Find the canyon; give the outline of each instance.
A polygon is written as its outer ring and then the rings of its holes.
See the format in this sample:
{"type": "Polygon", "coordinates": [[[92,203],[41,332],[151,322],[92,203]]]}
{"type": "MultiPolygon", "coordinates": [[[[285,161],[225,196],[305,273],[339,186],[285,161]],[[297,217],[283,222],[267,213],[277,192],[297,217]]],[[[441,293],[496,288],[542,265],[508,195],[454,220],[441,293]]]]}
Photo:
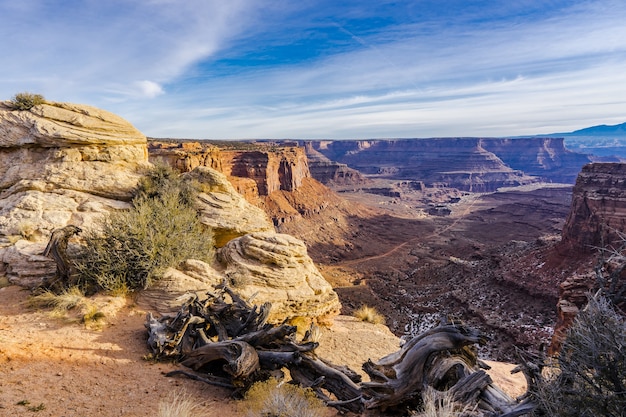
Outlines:
{"type": "MultiPolygon", "coordinates": [[[[565,242],[572,239],[567,230],[580,230],[580,217],[571,217],[572,187],[584,166],[594,160],[592,156],[568,151],[560,138],[493,139],[487,138],[344,141],[258,141],[234,144],[226,142],[196,142],[150,139],[149,157],[183,169],[206,163],[219,168],[248,200],[268,213],[278,231],[296,236],[307,244],[308,252],[340,297],[345,315],[364,304],[376,306],[388,319],[387,324],[396,335],[414,334],[433,324],[442,314],[469,322],[490,334],[498,348],[486,354],[502,359],[514,359],[514,346],[532,350],[551,341],[556,322],[563,323],[563,307],[568,305],[560,283],[591,268],[596,255],[565,242]]],[[[577,288],[588,288],[589,276],[577,288]]],[[[572,201],[580,199],[578,188],[572,201]]]]}
{"type": "MultiPolygon", "coordinates": [[[[167,164],[205,184],[198,206],[204,223],[213,228],[224,265],[192,267],[171,274],[189,281],[201,270],[212,280],[255,270],[266,261],[254,259],[260,248],[286,247],[280,251],[294,252],[284,261],[300,268],[311,283],[310,300],[300,303],[320,317],[340,311],[346,315],[364,304],[374,305],[387,317],[389,328],[398,336],[417,332],[433,324],[442,314],[469,322],[490,334],[498,348],[489,355],[511,360],[514,345],[530,349],[551,340],[554,324],[567,322],[567,314],[580,306],[580,293],[570,289],[588,287],[589,277],[581,271],[591,265],[593,254],[589,247],[617,236],[609,230],[623,230],[620,164],[589,164],[591,156],[568,151],[560,138],[472,138],[332,141],[328,140],[232,142],[148,139],[115,116],[91,108],[58,103],[40,106],[31,112],[4,111],[2,152],[1,271],[12,282],[31,287],[54,266],[49,259],[40,256],[48,232],[71,222],[85,227],[107,211],[125,208],[142,169],[153,163],[167,164]],[[107,175],[89,175],[96,168],[107,175]],[[98,134],[85,135],[91,128],[98,134]]],[[[252,274],[250,293],[263,287],[252,274]]],[[[262,279],[274,279],[270,269],[262,279]]]]}

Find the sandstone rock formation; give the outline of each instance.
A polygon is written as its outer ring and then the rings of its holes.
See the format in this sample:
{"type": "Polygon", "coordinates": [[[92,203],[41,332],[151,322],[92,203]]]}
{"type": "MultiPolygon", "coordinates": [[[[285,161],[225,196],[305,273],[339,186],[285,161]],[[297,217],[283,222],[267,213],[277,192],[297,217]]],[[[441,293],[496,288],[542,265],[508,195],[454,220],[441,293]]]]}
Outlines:
{"type": "Polygon", "coordinates": [[[591,156],[570,151],[565,147],[563,138],[550,138],[534,137],[532,138],[517,138],[513,139],[507,138],[490,138],[481,140],[482,146],[499,157],[504,163],[516,170],[521,170],[527,175],[539,177],[548,182],[572,184],[576,179],[581,167],[591,161],[591,156]]]}
{"type": "MultiPolygon", "coordinates": [[[[578,176],[573,191],[571,208],[563,228],[561,241],[555,251],[568,263],[578,266],[571,274],[565,276],[559,286],[559,300],[557,306],[558,317],[551,349],[558,349],[565,332],[573,321],[580,308],[586,304],[589,291],[596,285],[597,274],[592,269],[598,264],[599,250],[619,249],[624,243],[623,238],[626,228],[626,163],[592,163],[584,166],[578,176]]],[[[602,266],[602,270],[607,274],[620,265],[613,265],[609,263],[602,266]]]]}
{"type": "Polygon", "coordinates": [[[29,111],[13,111],[4,102],[0,105],[0,274],[6,274],[11,282],[18,282],[29,285],[37,281],[48,270],[54,272],[54,262],[38,256],[53,229],[70,224],[82,226],[91,224],[95,218],[111,210],[126,208],[143,169],[148,166],[146,138],[130,124],[114,114],[89,106],[60,103],[51,103],[35,106],[29,111]]]}
{"type": "Polygon", "coordinates": [[[306,247],[303,242],[289,235],[270,233],[253,233],[231,241],[218,252],[218,258],[224,267],[224,273],[231,285],[242,296],[260,301],[270,301],[272,305],[269,321],[280,321],[286,317],[299,316],[321,320],[325,317],[333,317],[339,313],[340,306],[337,295],[317,269],[308,255],[306,247]]]}
{"type": "Polygon", "coordinates": [[[621,236],[626,229],[626,164],[618,163],[593,163],[584,166],[579,174],[574,187],[571,208],[563,230],[562,239],[564,244],[579,252],[593,252],[598,247],[611,245],[615,243],[620,244],[621,236]]]}
{"type": "MultiPolygon", "coordinates": [[[[329,189],[311,177],[307,155],[302,147],[290,141],[282,143],[281,147],[271,142],[240,143],[236,142],[195,142],[176,140],[153,140],[149,142],[150,161],[165,163],[182,172],[188,172],[197,167],[210,167],[224,174],[235,190],[249,202],[263,209],[271,218],[275,227],[327,211],[336,217],[335,208],[341,204],[340,199],[329,189]]],[[[345,180],[365,181],[359,173],[344,166],[348,173],[345,180]]],[[[220,239],[219,247],[229,239],[220,239]]],[[[339,183],[337,171],[333,174],[339,183]]]]}
{"type": "Polygon", "coordinates": [[[210,142],[200,142],[151,140],[149,144],[150,160],[155,161],[162,161],[182,172],[190,171],[198,166],[212,167],[230,178],[246,178],[254,181],[257,195],[264,196],[278,190],[292,191],[298,188],[305,177],[310,177],[307,158],[303,149],[294,144],[282,146],[277,146],[271,143],[252,143],[222,142],[217,146],[210,142]]]}
{"type": "MultiPolygon", "coordinates": [[[[0,103],[0,276],[8,276],[9,282],[33,288],[55,272],[55,262],[41,255],[53,230],[71,224],[87,229],[95,225],[95,220],[109,212],[128,208],[138,181],[149,166],[146,138],[126,121],[108,112],[87,106],[59,103],[39,105],[28,111],[15,111],[0,103]]],[[[141,295],[142,303],[165,313],[181,303],[175,299],[189,292],[203,294],[225,281],[236,285],[236,290],[246,297],[256,296],[256,302],[275,302],[271,318],[280,321],[290,317],[329,318],[338,313],[340,305],[336,294],[315,267],[303,243],[291,236],[276,234],[272,222],[263,210],[250,204],[216,168],[226,170],[231,174],[242,169],[260,191],[295,190],[309,174],[304,151],[300,149],[268,150],[247,155],[239,149],[224,156],[215,147],[184,143],[176,146],[157,148],[158,158],[181,169],[202,188],[197,203],[202,222],[213,229],[218,246],[227,245],[220,252],[220,264],[212,266],[198,260],[188,260],[176,269],[170,268],[156,286],[141,295]]]]}
{"type": "Polygon", "coordinates": [[[289,235],[266,232],[259,232],[242,236],[232,240],[218,251],[218,263],[213,266],[197,260],[188,260],[177,269],[169,268],[163,277],[150,288],[140,294],[138,301],[141,306],[162,313],[173,313],[181,306],[181,297],[185,297],[189,292],[195,293],[201,298],[206,298],[206,291],[215,291],[214,287],[225,283],[236,293],[243,298],[259,305],[268,302],[273,303],[268,321],[277,323],[298,317],[303,317],[312,321],[327,323],[338,314],[341,307],[337,295],[329,284],[322,276],[307,253],[307,249],[303,242],[289,235]]]}
{"type": "Polygon", "coordinates": [[[221,247],[232,239],[248,233],[266,231],[274,231],[274,227],[271,221],[263,210],[249,203],[236,191],[225,175],[213,169],[202,166],[198,166],[186,175],[196,180],[201,184],[204,191],[199,194],[197,205],[201,215],[201,222],[212,228],[217,246],[221,247]]]}

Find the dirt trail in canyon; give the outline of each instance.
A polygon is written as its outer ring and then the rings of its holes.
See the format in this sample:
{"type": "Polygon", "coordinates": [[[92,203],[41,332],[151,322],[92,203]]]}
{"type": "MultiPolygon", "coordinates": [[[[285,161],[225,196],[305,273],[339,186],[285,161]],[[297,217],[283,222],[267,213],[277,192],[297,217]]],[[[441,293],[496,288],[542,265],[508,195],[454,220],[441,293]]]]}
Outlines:
{"type": "Polygon", "coordinates": [[[357,259],[343,261],[336,264],[335,267],[343,267],[352,266],[371,261],[379,260],[387,257],[395,253],[406,246],[414,242],[421,241],[426,241],[433,238],[441,236],[441,235],[454,227],[467,215],[471,213],[478,199],[477,197],[472,196],[466,206],[461,213],[454,215],[454,220],[444,226],[425,236],[418,236],[410,239],[395,246],[391,249],[381,254],[369,256],[357,259]]]}

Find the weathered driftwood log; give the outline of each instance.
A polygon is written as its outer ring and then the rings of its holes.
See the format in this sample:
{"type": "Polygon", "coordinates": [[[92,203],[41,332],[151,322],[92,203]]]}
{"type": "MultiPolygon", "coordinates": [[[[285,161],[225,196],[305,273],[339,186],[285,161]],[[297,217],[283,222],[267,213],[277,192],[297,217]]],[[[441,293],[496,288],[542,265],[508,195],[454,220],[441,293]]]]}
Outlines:
{"type": "MultiPolygon", "coordinates": [[[[486,339],[476,330],[461,325],[449,324],[443,324],[416,337],[404,345],[400,351],[384,357],[376,364],[369,362],[364,365],[364,371],[370,375],[372,382],[362,384],[364,391],[369,398],[364,402],[367,408],[386,408],[411,401],[420,396],[426,386],[454,385],[461,375],[468,373],[469,363],[459,369],[455,366],[449,368],[447,361],[435,361],[435,354],[442,352],[447,355],[451,351],[456,353],[459,358],[464,358],[462,348],[477,343],[485,343],[486,339]],[[429,367],[442,367],[434,370],[434,375],[449,376],[445,381],[435,379],[430,382],[427,378],[429,367]],[[456,371],[451,374],[451,370],[456,371]]],[[[471,362],[468,356],[467,362],[471,362]]]]}
{"type": "Polygon", "coordinates": [[[50,258],[54,260],[56,264],[56,272],[54,276],[45,279],[40,287],[41,288],[55,292],[59,292],[75,284],[73,281],[71,273],[71,263],[68,258],[67,251],[68,240],[75,235],[83,231],[78,226],[69,225],[62,228],[56,229],[52,232],[50,239],[42,255],[50,258]]]}
{"type": "Polygon", "coordinates": [[[295,381],[301,386],[314,389],[318,396],[324,400],[327,404],[332,405],[343,411],[363,412],[362,394],[360,386],[358,384],[361,380],[360,376],[345,366],[339,367],[331,364],[313,355],[304,354],[300,363],[293,363],[288,365],[291,377],[295,381]],[[322,390],[323,388],[335,396],[338,401],[336,401],[326,395],[322,390]]]}
{"type": "Polygon", "coordinates": [[[192,297],[182,306],[179,314],[156,319],[149,313],[146,326],[149,330],[148,344],[156,357],[174,357],[191,370],[177,370],[167,375],[183,375],[212,384],[246,390],[254,382],[282,372],[282,368],[288,369],[294,383],[311,388],[328,404],[340,410],[360,413],[366,408],[391,409],[421,406],[423,393],[428,389],[441,397],[448,395],[461,406],[468,406],[480,415],[495,417],[512,417],[524,415],[532,410],[533,404],[527,400],[519,403],[509,397],[494,385],[490,377],[481,368],[473,345],[486,342],[486,338],[478,331],[460,324],[442,323],[407,342],[400,350],[381,359],[376,363],[369,361],[362,366],[372,382],[361,382],[361,377],[347,367],[334,365],[316,356],[314,351],[318,344],[312,341],[295,342],[296,327],[284,324],[277,326],[264,324],[271,305],[252,306],[224,286],[205,300],[192,297]]]}
{"type": "Polygon", "coordinates": [[[255,349],[249,344],[244,342],[230,340],[232,341],[224,341],[208,344],[193,350],[187,354],[181,364],[190,368],[196,371],[203,369],[208,373],[215,373],[218,367],[235,380],[245,379],[249,378],[253,373],[260,369],[259,357],[255,349]]]}

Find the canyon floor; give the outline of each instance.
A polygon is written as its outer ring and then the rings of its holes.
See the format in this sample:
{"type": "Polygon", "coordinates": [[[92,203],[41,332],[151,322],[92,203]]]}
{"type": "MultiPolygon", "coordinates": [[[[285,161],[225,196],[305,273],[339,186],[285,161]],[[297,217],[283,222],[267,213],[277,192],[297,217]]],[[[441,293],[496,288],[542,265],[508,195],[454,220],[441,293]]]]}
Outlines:
{"type": "MultiPolygon", "coordinates": [[[[322,243],[309,237],[310,254],[339,294],[345,315],[363,304],[376,306],[388,319],[388,325],[396,335],[418,332],[433,325],[442,314],[470,323],[491,336],[493,340],[483,353],[498,360],[515,360],[514,346],[534,350],[542,343],[549,343],[555,319],[560,275],[548,254],[559,241],[562,228],[570,207],[571,186],[554,184],[535,184],[486,194],[448,193],[443,190],[434,190],[429,196],[422,193],[406,193],[399,197],[387,197],[344,187],[334,189],[354,207],[367,207],[372,210],[367,214],[350,215],[349,208],[343,218],[316,218],[315,222],[322,235],[333,236],[322,243]],[[445,215],[429,215],[428,210],[434,208],[445,215]]],[[[303,231],[292,230],[296,236],[303,231]]]]}

